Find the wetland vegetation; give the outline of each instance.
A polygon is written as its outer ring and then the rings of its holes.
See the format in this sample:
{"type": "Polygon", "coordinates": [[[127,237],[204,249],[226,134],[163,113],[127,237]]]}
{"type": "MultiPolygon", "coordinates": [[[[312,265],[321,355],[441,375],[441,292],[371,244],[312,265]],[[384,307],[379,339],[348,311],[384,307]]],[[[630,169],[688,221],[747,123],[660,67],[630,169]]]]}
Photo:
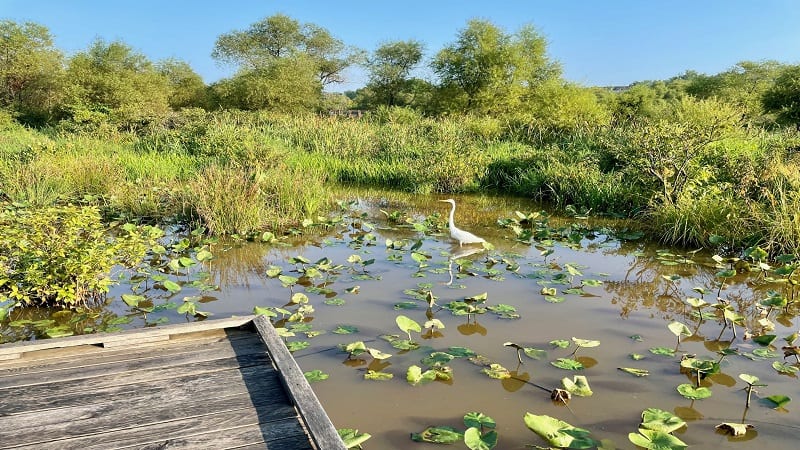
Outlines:
{"type": "Polygon", "coordinates": [[[683,448],[687,445],[789,448],[797,438],[790,397],[797,387],[800,242],[799,67],[775,62],[743,62],[715,76],[688,72],[668,80],[639,82],[618,91],[568,84],[546,52],[546,42],[531,26],[510,33],[482,20],[471,21],[428,63],[437,79],[423,80],[410,75],[422,63],[423,45],[415,41],[389,42],[369,54],[352,49],[319,27],[277,15],[219,37],[213,55],[239,69],[234,77],[207,85],[181,60],[152,62],[122,42],[95,41],[86,50],[64,58],[43,26],[0,20],[0,342],[47,338],[235,314],[269,314],[337,425],[359,427],[341,430],[354,446],[403,449],[429,442],[456,442],[471,449],[520,448],[530,444],[567,448],[683,448]],[[447,237],[447,208],[435,200],[455,196],[457,224],[489,241],[488,245],[452,246],[447,237]],[[359,63],[371,73],[368,85],[347,95],[329,93],[346,66],[359,63]],[[350,107],[367,111],[357,119],[330,113],[350,107]]]}

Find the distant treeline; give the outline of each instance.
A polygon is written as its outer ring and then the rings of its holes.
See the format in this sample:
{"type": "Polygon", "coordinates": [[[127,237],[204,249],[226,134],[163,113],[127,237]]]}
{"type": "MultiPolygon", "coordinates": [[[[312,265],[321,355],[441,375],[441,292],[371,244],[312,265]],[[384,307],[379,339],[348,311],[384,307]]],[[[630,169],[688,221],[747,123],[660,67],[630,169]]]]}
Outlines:
{"type": "Polygon", "coordinates": [[[50,30],[39,24],[0,20],[0,107],[21,123],[33,125],[54,125],[83,129],[108,123],[129,130],[167,119],[171,111],[189,107],[210,110],[262,110],[285,113],[296,113],[351,109],[376,110],[382,107],[407,107],[428,118],[466,114],[521,120],[564,133],[627,121],[658,118],[683,98],[714,99],[738,108],[742,125],[765,127],[800,125],[800,66],[771,61],[741,62],[720,74],[706,75],[691,71],[667,80],[637,82],[623,90],[581,86],[564,80],[559,64],[548,56],[546,39],[530,25],[510,33],[485,20],[470,20],[453,41],[425,61],[425,44],[414,40],[387,42],[370,52],[347,45],[322,27],[279,14],[254,22],[249,28],[220,35],[210,52],[215,59],[236,69],[234,76],[207,85],[186,61],[171,59],[154,62],[121,41],[94,40],[86,49],[68,56],[54,46],[50,30]],[[328,93],[324,86],[342,82],[344,69],[357,65],[366,68],[369,80],[364,88],[342,94],[328,93]],[[430,81],[412,76],[424,65],[433,76],[430,81]]]}

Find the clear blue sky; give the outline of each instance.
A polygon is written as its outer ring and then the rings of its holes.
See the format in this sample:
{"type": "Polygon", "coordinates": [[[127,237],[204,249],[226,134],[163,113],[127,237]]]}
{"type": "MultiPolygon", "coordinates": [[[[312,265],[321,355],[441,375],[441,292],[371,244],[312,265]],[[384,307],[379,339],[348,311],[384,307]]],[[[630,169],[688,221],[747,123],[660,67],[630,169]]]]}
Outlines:
{"type": "MultiPolygon", "coordinates": [[[[219,67],[210,56],[216,38],[221,34],[247,27],[254,22],[277,13],[283,13],[301,22],[320,25],[347,44],[372,51],[384,41],[415,39],[424,43],[429,57],[452,41],[470,18],[487,19],[511,33],[523,25],[531,24],[548,39],[549,56],[561,63],[567,79],[586,85],[622,85],[641,80],[670,78],[689,69],[709,74],[722,72],[740,61],[774,59],[785,63],[800,64],[800,0],[496,0],[492,1],[448,0],[370,0],[31,0],[0,0],[0,19],[37,22],[49,28],[58,47],[68,54],[84,49],[97,37],[107,40],[121,40],[154,60],[175,57],[186,60],[208,83],[230,75],[230,68],[219,67]]],[[[349,72],[349,82],[334,90],[355,89],[364,83],[364,71],[349,72]]]]}

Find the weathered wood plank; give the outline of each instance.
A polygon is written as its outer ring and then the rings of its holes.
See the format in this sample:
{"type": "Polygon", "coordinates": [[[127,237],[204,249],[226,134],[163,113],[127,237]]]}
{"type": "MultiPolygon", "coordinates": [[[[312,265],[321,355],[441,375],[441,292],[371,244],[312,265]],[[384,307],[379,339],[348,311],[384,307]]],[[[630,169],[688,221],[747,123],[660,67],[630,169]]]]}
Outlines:
{"type": "Polygon", "coordinates": [[[229,413],[145,426],[79,438],[60,440],[15,447],[19,449],[54,450],[105,450],[109,448],[168,449],[229,449],[247,446],[264,449],[306,450],[313,448],[300,422],[294,417],[261,423],[242,420],[240,411],[229,413]]]}
{"type": "Polygon", "coordinates": [[[302,418],[309,430],[314,441],[318,448],[328,450],[347,450],[342,440],[299,367],[272,325],[265,316],[256,316],[253,322],[266,345],[274,364],[282,375],[290,395],[294,401],[302,418]]]}
{"type": "Polygon", "coordinates": [[[211,351],[219,347],[230,348],[234,346],[239,347],[247,343],[261,346],[262,350],[266,350],[257,333],[253,330],[229,329],[213,330],[213,334],[206,332],[176,335],[169,341],[153,344],[137,345],[107,349],[100,346],[86,345],[64,348],[51,349],[27,353],[21,358],[5,361],[0,361],[0,377],[9,376],[14,376],[18,373],[26,371],[32,372],[38,370],[44,371],[72,367],[86,366],[98,363],[103,363],[123,360],[202,351],[211,351]]]}
{"type": "Polygon", "coordinates": [[[135,344],[137,340],[146,341],[156,339],[160,336],[165,336],[224,328],[237,327],[246,324],[252,320],[254,316],[242,316],[198,322],[171,325],[162,327],[126,330],[116,333],[103,333],[33,341],[5,344],[0,347],[0,359],[10,359],[19,358],[23,353],[55,348],[71,347],[81,345],[101,345],[109,347],[122,343],[129,345],[135,344]]]}
{"type": "MultiPolygon", "coordinates": [[[[250,340],[240,341],[235,349],[227,342],[199,347],[182,347],[180,352],[168,350],[163,352],[153,351],[144,351],[137,353],[128,353],[111,358],[93,358],[83,363],[81,359],[61,365],[38,365],[25,368],[16,368],[0,372],[0,389],[22,386],[109,376],[126,372],[138,372],[199,363],[221,359],[238,358],[249,356],[265,355],[266,348],[254,332],[250,340]]],[[[262,361],[261,357],[255,360],[262,361]]],[[[140,376],[135,373],[131,376],[140,376]]]]}
{"type": "Polygon", "coordinates": [[[90,437],[99,434],[109,436],[121,430],[148,428],[133,434],[146,435],[154,425],[159,424],[159,429],[180,432],[200,433],[212,429],[212,425],[219,429],[250,423],[268,422],[298,416],[280,384],[279,375],[274,371],[250,381],[247,385],[241,380],[222,392],[217,385],[206,385],[195,391],[189,391],[177,385],[165,386],[162,390],[142,395],[133,392],[126,394],[107,396],[93,396],[88,404],[42,411],[36,411],[0,417],[0,445],[30,445],[68,438],[90,437]],[[175,425],[175,421],[182,421],[190,424],[175,425]],[[206,418],[210,415],[220,417],[206,418]]]}
{"type": "MultiPolygon", "coordinates": [[[[89,404],[94,396],[105,396],[146,395],[168,389],[172,386],[179,386],[191,393],[202,394],[208,385],[216,388],[215,392],[223,392],[241,385],[241,380],[245,379],[248,383],[275,371],[271,366],[259,365],[240,367],[235,358],[202,363],[207,366],[201,369],[195,366],[171,368],[164,371],[151,372],[142,378],[130,379],[124,374],[89,380],[75,380],[62,383],[55,383],[0,390],[0,397],[4,400],[0,405],[0,416],[25,412],[89,404]],[[229,370],[237,367],[238,371],[229,370]]],[[[266,364],[266,359],[262,359],[261,363],[266,364]]]]}
{"type": "Polygon", "coordinates": [[[0,358],[20,358],[13,362],[0,362],[0,448],[104,449],[109,448],[185,449],[204,448],[264,448],[264,441],[273,450],[323,449],[344,450],[344,445],[295,361],[266,318],[249,316],[109,334],[83,336],[0,346],[0,358]]]}

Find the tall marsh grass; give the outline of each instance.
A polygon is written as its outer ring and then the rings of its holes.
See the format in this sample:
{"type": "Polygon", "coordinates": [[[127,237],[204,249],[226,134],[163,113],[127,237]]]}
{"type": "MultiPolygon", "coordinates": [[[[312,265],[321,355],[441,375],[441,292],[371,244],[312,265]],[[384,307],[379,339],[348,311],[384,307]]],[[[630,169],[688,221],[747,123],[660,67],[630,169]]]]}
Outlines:
{"type": "MultiPolygon", "coordinates": [[[[733,246],[762,242],[796,252],[800,241],[800,156],[800,134],[792,132],[738,132],[707,147],[690,161],[692,178],[678,199],[659,197],[658,182],[643,167],[617,155],[608,143],[631,134],[603,128],[552,129],[524,118],[457,117],[431,118],[403,108],[385,108],[358,120],[312,115],[295,116],[263,113],[186,111],[134,133],[122,133],[104,126],[93,132],[65,132],[69,127],[37,131],[0,119],[0,197],[41,206],[64,203],[95,202],[108,216],[149,221],[197,221],[216,234],[248,234],[263,229],[278,229],[292,226],[324,210],[330,200],[326,189],[330,184],[374,186],[415,193],[496,192],[527,196],[564,208],[570,205],[581,211],[640,219],[651,235],[668,244],[707,245],[710,234],[725,236],[733,246]]],[[[620,143],[633,149],[632,159],[641,156],[635,141],[620,143]]]]}

